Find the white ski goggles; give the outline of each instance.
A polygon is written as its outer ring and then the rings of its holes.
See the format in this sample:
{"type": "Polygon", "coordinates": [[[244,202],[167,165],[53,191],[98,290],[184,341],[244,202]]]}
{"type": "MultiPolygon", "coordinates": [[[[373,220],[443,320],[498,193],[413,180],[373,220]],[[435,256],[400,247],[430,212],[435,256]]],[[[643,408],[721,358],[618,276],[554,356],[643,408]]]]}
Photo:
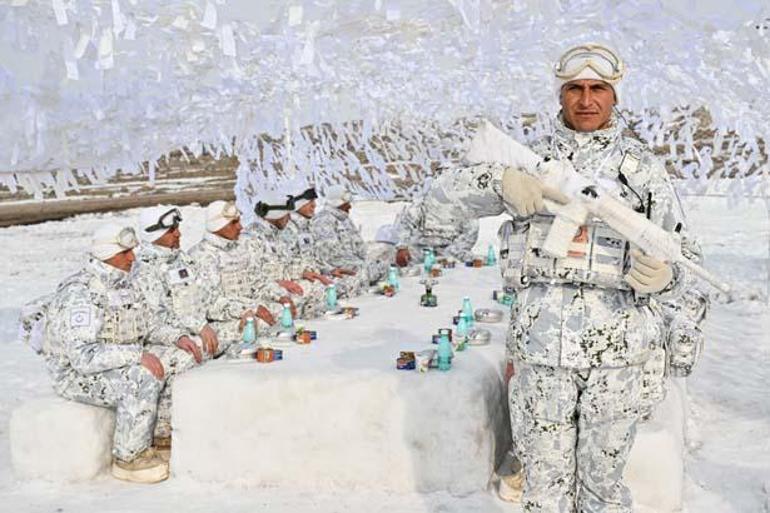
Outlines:
{"type": "Polygon", "coordinates": [[[178,227],[182,220],[181,212],[177,208],[173,208],[161,215],[156,223],[145,228],[145,232],[149,233],[160,230],[166,230],[178,227]]]}
{"type": "Polygon", "coordinates": [[[625,63],[610,49],[600,44],[585,44],[571,48],[561,57],[554,70],[556,77],[565,81],[573,80],[585,70],[590,67],[601,79],[611,84],[619,82],[623,77],[625,70],[625,63]]]}

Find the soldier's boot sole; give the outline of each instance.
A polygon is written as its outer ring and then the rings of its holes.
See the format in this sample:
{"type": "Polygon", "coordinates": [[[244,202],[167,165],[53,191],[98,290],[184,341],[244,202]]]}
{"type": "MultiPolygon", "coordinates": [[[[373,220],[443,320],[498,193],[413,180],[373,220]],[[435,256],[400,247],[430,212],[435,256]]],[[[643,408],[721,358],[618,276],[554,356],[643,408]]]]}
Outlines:
{"type": "Polygon", "coordinates": [[[521,502],[523,494],[523,473],[521,470],[514,475],[500,476],[498,487],[498,495],[501,500],[508,502],[521,502]]]}
{"type": "Polygon", "coordinates": [[[114,478],[134,483],[151,484],[161,482],[165,480],[169,477],[169,465],[164,463],[143,469],[130,470],[123,468],[116,463],[113,463],[111,471],[114,478]]]}
{"type": "Polygon", "coordinates": [[[162,448],[156,447],[155,450],[156,454],[166,463],[170,462],[171,453],[171,449],[170,447],[166,448],[162,448]]]}

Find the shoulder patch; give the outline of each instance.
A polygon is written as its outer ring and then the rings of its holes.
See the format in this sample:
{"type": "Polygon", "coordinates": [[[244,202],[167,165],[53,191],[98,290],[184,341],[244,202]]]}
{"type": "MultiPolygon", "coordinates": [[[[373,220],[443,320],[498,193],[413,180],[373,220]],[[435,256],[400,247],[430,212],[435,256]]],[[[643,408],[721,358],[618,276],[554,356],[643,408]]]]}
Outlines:
{"type": "Polygon", "coordinates": [[[76,306],[69,309],[69,328],[82,328],[91,326],[92,321],[91,310],[88,306],[76,306]]]}

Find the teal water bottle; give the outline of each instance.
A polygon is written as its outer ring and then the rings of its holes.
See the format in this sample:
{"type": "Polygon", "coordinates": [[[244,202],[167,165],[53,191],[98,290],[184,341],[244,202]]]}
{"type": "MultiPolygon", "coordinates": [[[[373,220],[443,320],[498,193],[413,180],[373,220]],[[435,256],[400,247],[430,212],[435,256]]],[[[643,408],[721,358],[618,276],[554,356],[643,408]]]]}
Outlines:
{"type": "Polygon", "coordinates": [[[245,326],[243,330],[242,337],[242,341],[246,344],[253,344],[256,340],[256,336],[255,321],[253,317],[247,317],[245,326]]]}
{"type": "Polygon", "coordinates": [[[474,325],[474,317],[473,308],[469,297],[465,296],[463,299],[462,312],[462,317],[466,320],[467,326],[469,330],[473,329],[474,325]]]}
{"type": "Polygon", "coordinates": [[[330,284],[326,289],[326,303],[328,311],[332,311],[337,309],[337,290],[335,284],[330,284]]]}
{"type": "Polygon", "coordinates": [[[387,280],[388,285],[393,287],[397,292],[400,286],[398,278],[398,272],[395,266],[390,265],[387,280]]]}
{"type": "Polygon", "coordinates": [[[468,323],[464,315],[458,319],[457,327],[455,332],[455,336],[457,344],[456,349],[458,351],[463,351],[465,350],[468,337],[470,330],[468,326],[468,323]]]}
{"type": "Polygon", "coordinates": [[[496,263],[496,252],[494,247],[491,243],[488,247],[488,249],[486,263],[487,266],[494,266],[496,263]]]}
{"type": "Polygon", "coordinates": [[[447,371],[451,369],[452,349],[451,344],[447,335],[446,334],[442,334],[439,340],[437,351],[438,369],[442,371],[447,371]]]}
{"type": "Polygon", "coordinates": [[[284,303],[280,318],[281,327],[287,330],[293,329],[294,322],[289,303],[284,303]]]}

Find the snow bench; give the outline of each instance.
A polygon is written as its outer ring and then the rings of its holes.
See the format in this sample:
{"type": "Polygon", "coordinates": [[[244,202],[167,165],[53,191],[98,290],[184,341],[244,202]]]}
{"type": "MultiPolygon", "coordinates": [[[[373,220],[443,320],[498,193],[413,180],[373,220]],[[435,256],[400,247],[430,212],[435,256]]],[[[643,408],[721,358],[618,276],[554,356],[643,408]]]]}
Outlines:
{"type": "Polygon", "coordinates": [[[55,396],[32,399],[14,410],[10,422],[11,459],[16,476],[21,479],[41,479],[53,481],[69,482],[89,480],[110,468],[115,415],[113,410],[78,403],[55,396]]]}
{"type": "MultiPolygon", "coordinates": [[[[402,291],[394,298],[367,296],[351,302],[362,309],[360,317],[350,321],[310,321],[306,327],[318,330],[318,339],[309,345],[284,348],[284,361],[269,363],[215,361],[178,377],[174,384],[172,474],[206,482],[236,483],[240,486],[289,487],[293,490],[385,490],[398,492],[447,490],[458,495],[485,489],[495,465],[511,442],[502,378],[506,322],[482,325],[492,331],[492,344],[459,353],[450,372],[431,371],[426,374],[395,370],[395,360],[400,350],[418,350],[430,346],[430,335],[441,327],[449,327],[463,295],[470,295],[475,307],[493,307],[488,293],[498,285],[498,269],[451,270],[434,289],[440,301],[438,308],[417,307],[422,288],[415,279],[402,279],[402,291]]],[[[12,459],[17,477],[70,481],[89,479],[109,467],[114,422],[111,410],[68,402],[57,397],[32,400],[13,411],[10,434],[12,459]]],[[[657,409],[651,420],[641,425],[625,474],[637,503],[659,513],[679,511],[682,501],[684,429],[684,388],[674,382],[664,403],[657,409]]]]}

